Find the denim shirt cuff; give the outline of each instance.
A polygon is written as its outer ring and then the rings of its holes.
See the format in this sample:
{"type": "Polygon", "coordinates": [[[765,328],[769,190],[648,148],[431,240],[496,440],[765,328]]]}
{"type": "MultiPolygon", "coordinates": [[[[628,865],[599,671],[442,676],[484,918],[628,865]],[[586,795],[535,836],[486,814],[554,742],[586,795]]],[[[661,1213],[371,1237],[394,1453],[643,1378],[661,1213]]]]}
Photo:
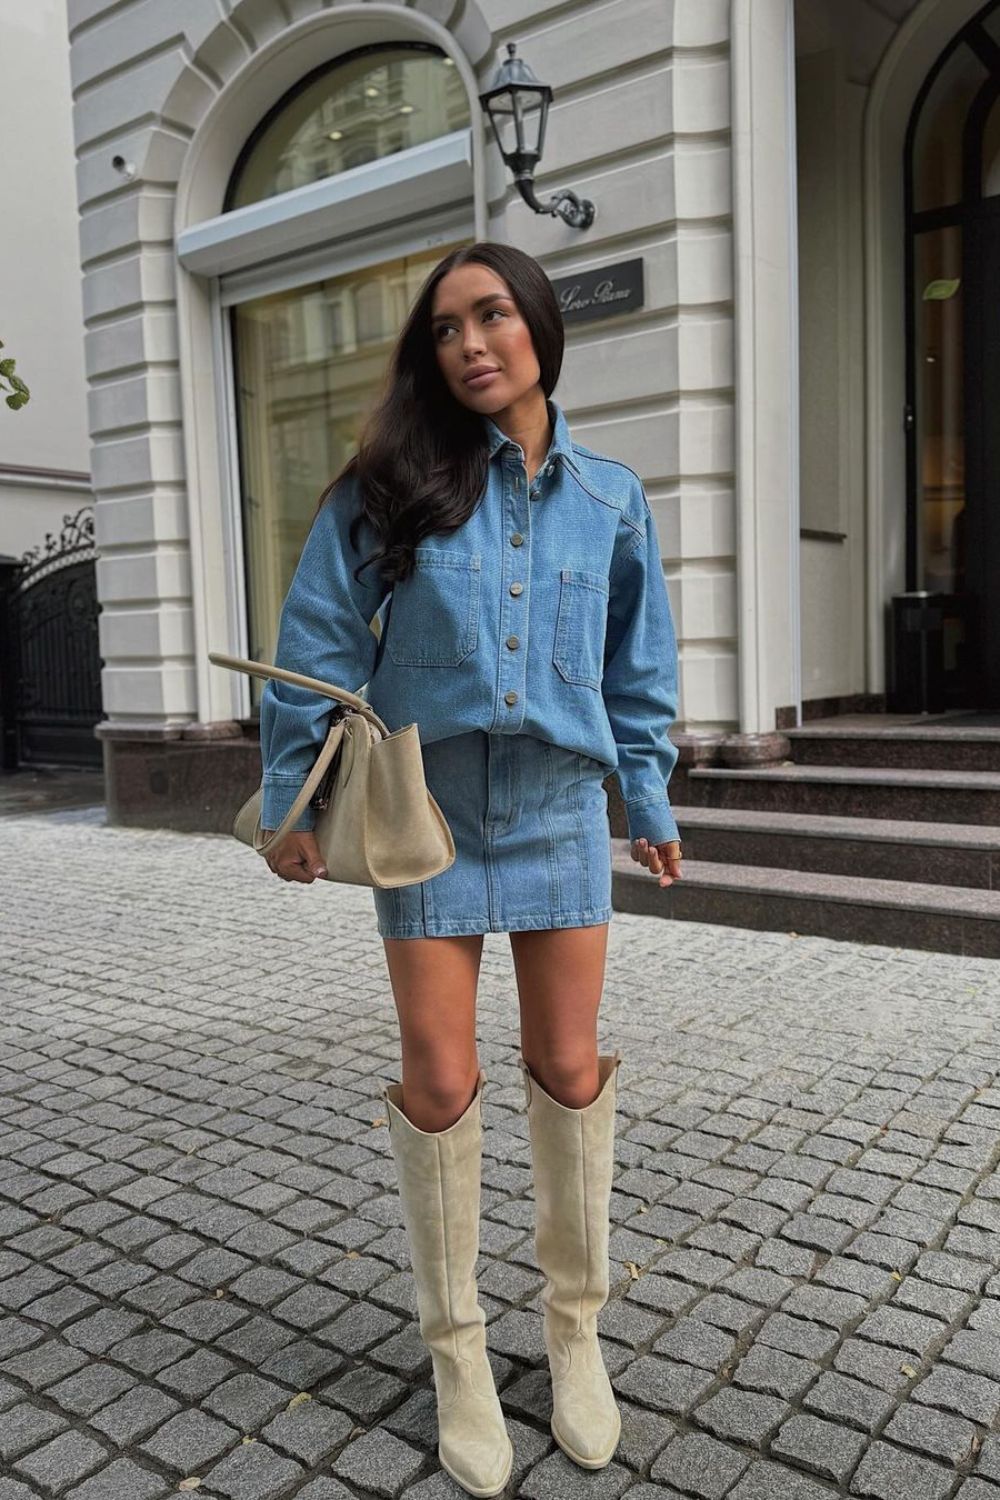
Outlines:
{"type": "Polygon", "coordinates": [[[625,806],[630,842],[644,837],[651,845],[680,839],[678,827],[669,803],[666,790],[661,795],[626,801],[625,806]]]}
{"type": "MultiPolygon", "coordinates": [[[[302,782],[293,778],[287,780],[276,777],[264,777],[260,820],[262,828],[276,830],[293,805],[302,787],[302,782]]],[[[311,831],[315,825],[315,810],[307,806],[291,826],[291,831],[311,831]]]]}

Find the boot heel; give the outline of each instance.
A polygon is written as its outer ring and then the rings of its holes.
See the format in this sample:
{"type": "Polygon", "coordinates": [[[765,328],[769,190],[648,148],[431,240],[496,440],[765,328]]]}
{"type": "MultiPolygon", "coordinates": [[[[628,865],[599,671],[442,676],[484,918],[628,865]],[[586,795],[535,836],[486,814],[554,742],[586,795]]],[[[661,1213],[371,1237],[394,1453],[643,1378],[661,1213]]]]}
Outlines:
{"type": "Polygon", "coordinates": [[[473,1099],[458,1120],[442,1132],[423,1132],[402,1111],[402,1086],[398,1082],[382,1086],[416,1291],[421,1336],[431,1355],[438,1419],[438,1456],[443,1468],[465,1491],[480,1498],[501,1493],[510,1478],[514,1455],[485,1347],[485,1314],[478,1300],[475,1268],[479,1253],[482,1124],[481,1097],[487,1075],[480,1069],[473,1099]]]}

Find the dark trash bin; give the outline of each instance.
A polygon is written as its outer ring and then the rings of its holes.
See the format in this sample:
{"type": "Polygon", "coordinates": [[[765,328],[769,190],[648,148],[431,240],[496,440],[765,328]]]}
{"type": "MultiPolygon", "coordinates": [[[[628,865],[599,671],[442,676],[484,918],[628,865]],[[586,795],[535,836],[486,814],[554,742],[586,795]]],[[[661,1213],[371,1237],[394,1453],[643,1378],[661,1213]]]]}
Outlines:
{"type": "Polygon", "coordinates": [[[965,642],[967,596],[937,591],[916,590],[893,595],[891,602],[892,616],[893,665],[890,690],[887,696],[887,712],[941,712],[954,705],[965,674],[966,659],[965,642]]]}

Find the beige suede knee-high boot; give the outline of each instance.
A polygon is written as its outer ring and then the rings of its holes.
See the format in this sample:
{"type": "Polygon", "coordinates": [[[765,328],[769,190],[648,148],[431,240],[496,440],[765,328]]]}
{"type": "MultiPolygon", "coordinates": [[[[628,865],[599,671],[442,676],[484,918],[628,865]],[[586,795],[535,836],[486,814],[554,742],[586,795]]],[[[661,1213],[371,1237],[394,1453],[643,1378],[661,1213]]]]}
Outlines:
{"type": "Polygon", "coordinates": [[[601,1468],[611,1460],[620,1438],[621,1418],[600,1350],[596,1326],[597,1314],[609,1296],[609,1212],[613,1173],[617,1070],[621,1060],[618,1052],[598,1055],[600,1092],[589,1105],[575,1110],[554,1100],[520,1060],[526,1096],[534,1179],[536,1259],[547,1281],[541,1295],[545,1340],[552,1381],[553,1412],[550,1427],[557,1443],[569,1457],[585,1468],[601,1468]]]}
{"type": "Polygon", "coordinates": [[[478,1300],[475,1270],[479,1252],[481,1180],[481,1094],[487,1075],[480,1069],[474,1097],[458,1120],[445,1130],[427,1133],[414,1125],[402,1111],[402,1084],[382,1085],[417,1298],[421,1337],[431,1353],[438,1418],[438,1456],[443,1468],[472,1496],[490,1496],[503,1490],[512,1471],[513,1451],[486,1351],[484,1311],[478,1300]]]}

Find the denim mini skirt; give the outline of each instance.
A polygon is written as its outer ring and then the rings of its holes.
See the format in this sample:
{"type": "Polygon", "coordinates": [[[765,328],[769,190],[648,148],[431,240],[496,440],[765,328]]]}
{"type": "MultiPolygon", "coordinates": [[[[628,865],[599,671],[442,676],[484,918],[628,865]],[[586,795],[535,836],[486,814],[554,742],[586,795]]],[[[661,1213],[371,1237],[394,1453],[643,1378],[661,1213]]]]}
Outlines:
{"type": "Polygon", "coordinates": [[[422,745],[425,780],[452,830],[457,854],[450,868],[425,881],[391,888],[372,887],[379,934],[384,937],[442,936],[595,925],[611,919],[611,850],[607,795],[603,783],[608,771],[598,760],[527,734],[488,733],[478,729],[422,745]]]}

